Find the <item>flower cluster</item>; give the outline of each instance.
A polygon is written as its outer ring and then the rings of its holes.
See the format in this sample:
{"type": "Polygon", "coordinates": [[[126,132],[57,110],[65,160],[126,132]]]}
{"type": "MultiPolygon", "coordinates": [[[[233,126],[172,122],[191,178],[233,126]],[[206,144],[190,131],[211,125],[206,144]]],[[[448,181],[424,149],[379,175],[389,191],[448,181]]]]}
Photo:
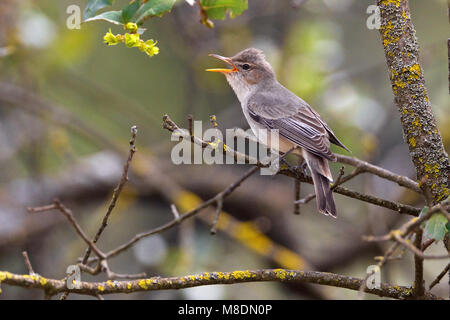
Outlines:
{"type": "Polygon", "coordinates": [[[138,28],[136,24],[131,22],[124,25],[125,29],[131,33],[125,33],[124,35],[120,34],[115,35],[109,30],[104,37],[104,41],[107,45],[111,46],[123,42],[129,48],[138,47],[140,51],[144,52],[150,57],[151,57],[159,53],[159,48],[155,45],[158,43],[151,39],[146,41],[142,40],[137,32],[138,28]]]}

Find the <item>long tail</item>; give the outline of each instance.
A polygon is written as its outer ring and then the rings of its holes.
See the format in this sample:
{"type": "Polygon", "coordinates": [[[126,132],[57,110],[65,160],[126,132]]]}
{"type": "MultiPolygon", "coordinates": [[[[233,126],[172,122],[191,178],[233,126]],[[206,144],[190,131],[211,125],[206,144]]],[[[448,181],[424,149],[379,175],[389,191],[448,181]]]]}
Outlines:
{"type": "Polygon", "coordinates": [[[333,196],[330,186],[330,181],[333,181],[332,177],[327,160],[303,150],[303,155],[311,172],[311,175],[313,180],[316,197],[318,211],[326,215],[329,215],[335,218],[337,217],[336,207],[333,196]]]}

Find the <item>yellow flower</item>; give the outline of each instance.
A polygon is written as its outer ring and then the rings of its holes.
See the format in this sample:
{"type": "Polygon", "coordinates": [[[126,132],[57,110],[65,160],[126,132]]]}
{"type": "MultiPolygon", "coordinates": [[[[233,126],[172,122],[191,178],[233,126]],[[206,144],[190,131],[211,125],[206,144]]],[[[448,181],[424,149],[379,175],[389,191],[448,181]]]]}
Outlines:
{"type": "Polygon", "coordinates": [[[109,45],[115,45],[119,43],[118,37],[111,33],[111,29],[109,29],[109,31],[105,34],[104,38],[104,42],[109,45]]]}
{"type": "Polygon", "coordinates": [[[153,57],[151,56],[156,55],[159,53],[159,49],[160,48],[156,47],[157,42],[153,41],[155,40],[150,39],[144,43],[140,49],[145,52],[148,56],[153,57]]]}
{"type": "Polygon", "coordinates": [[[159,52],[159,48],[155,46],[149,48],[145,51],[148,56],[151,57],[154,55],[157,55],[159,52]]]}
{"type": "Polygon", "coordinates": [[[140,46],[140,39],[138,34],[132,34],[126,33],[125,36],[125,43],[127,47],[132,48],[130,47],[140,46]]]}
{"type": "Polygon", "coordinates": [[[136,23],[128,22],[125,26],[126,30],[130,31],[132,33],[136,33],[138,29],[138,27],[136,23]]]}

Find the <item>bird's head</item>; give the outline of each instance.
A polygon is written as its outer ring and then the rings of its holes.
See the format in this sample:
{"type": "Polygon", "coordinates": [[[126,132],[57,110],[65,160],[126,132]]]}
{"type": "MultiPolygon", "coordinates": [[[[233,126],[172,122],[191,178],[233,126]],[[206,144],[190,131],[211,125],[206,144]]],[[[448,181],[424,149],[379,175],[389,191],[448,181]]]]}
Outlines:
{"type": "Polygon", "coordinates": [[[246,90],[243,88],[250,88],[263,82],[267,81],[271,81],[275,79],[275,74],[270,64],[266,60],[264,55],[260,49],[248,48],[238,53],[232,57],[225,57],[211,53],[210,56],[221,60],[228,64],[231,68],[225,68],[207,69],[206,71],[223,73],[234,90],[238,93],[237,90],[246,90]]]}

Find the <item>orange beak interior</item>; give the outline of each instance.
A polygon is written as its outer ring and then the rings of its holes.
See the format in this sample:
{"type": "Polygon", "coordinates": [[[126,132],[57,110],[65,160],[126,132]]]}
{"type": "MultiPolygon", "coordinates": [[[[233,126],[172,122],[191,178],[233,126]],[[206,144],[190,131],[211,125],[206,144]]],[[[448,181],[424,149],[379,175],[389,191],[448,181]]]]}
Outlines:
{"type": "Polygon", "coordinates": [[[214,54],[209,54],[209,56],[216,58],[223,61],[232,67],[231,69],[229,68],[222,68],[206,69],[206,71],[213,72],[228,73],[237,72],[238,70],[237,68],[230,58],[214,54]]]}

